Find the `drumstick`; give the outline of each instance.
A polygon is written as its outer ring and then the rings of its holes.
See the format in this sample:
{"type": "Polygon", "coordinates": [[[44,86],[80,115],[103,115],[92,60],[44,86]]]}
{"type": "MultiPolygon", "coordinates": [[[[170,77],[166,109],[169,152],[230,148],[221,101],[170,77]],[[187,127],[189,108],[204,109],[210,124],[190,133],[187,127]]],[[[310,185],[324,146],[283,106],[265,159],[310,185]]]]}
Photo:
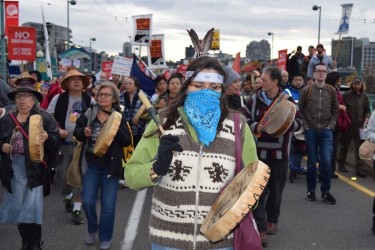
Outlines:
{"type": "Polygon", "coordinates": [[[166,133],[163,128],[158,117],[157,117],[155,108],[152,106],[149,100],[142,90],[140,90],[138,94],[139,98],[143,104],[146,108],[146,109],[151,117],[158,127],[158,128],[162,134],[163,135],[167,134],[166,133]]]}
{"type": "MultiPolygon", "coordinates": [[[[142,90],[140,90],[138,94],[139,98],[145,107],[151,117],[156,124],[159,130],[162,134],[162,135],[166,135],[166,133],[162,126],[158,117],[156,113],[156,109],[152,106],[149,100],[142,90]]],[[[173,151],[173,153],[175,156],[177,155],[175,151],[173,151]]]]}

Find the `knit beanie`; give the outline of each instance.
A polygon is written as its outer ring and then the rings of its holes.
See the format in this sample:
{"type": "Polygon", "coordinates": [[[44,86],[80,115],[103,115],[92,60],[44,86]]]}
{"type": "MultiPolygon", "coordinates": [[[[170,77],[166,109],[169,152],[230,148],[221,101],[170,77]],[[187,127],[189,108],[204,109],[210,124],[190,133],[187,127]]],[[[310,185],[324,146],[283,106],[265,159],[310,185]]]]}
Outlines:
{"type": "Polygon", "coordinates": [[[226,80],[223,85],[224,85],[224,88],[226,88],[235,81],[242,78],[241,77],[241,76],[231,68],[227,66],[224,66],[223,68],[225,72],[227,77],[226,80]]]}

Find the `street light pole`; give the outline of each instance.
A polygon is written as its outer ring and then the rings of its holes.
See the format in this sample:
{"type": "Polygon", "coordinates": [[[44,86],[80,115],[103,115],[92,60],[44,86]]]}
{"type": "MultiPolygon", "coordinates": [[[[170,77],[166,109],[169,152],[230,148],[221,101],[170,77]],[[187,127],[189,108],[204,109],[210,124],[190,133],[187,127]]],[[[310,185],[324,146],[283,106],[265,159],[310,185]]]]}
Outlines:
{"type": "Polygon", "coordinates": [[[92,67],[92,61],[93,63],[92,58],[92,52],[91,41],[96,41],[96,38],[90,38],[89,42],[90,54],[90,59],[89,68],[89,72],[91,75],[92,67]]]}
{"type": "Polygon", "coordinates": [[[320,37],[321,21],[321,6],[314,5],[312,8],[312,10],[316,11],[317,10],[319,9],[319,17],[318,32],[318,44],[320,44],[320,37]]]}
{"type": "Polygon", "coordinates": [[[7,79],[6,74],[6,67],[7,59],[6,54],[5,31],[5,26],[3,22],[4,19],[5,21],[5,11],[4,0],[1,0],[1,7],[0,5],[1,11],[1,25],[0,23],[1,29],[1,51],[1,73],[3,76],[5,81],[7,79]]]}
{"type": "Polygon", "coordinates": [[[76,1],[74,0],[67,0],[67,49],[71,48],[70,47],[70,34],[69,19],[69,7],[70,3],[72,5],[76,5],[76,1]]]}
{"type": "Polygon", "coordinates": [[[272,60],[273,51],[274,43],[274,33],[272,32],[268,32],[268,36],[270,36],[271,34],[272,38],[272,44],[271,47],[272,45],[271,50],[270,60],[272,60]]]}

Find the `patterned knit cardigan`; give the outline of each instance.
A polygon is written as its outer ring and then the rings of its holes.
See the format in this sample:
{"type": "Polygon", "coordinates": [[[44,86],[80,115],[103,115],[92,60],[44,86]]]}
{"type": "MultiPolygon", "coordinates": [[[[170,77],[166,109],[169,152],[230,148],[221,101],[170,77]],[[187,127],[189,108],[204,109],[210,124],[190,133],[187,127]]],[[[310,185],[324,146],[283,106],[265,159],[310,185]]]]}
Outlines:
{"type": "Polygon", "coordinates": [[[200,146],[188,137],[181,118],[176,121],[175,125],[165,132],[179,136],[179,141],[184,151],[173,158],[171,166],[167,175],[161,179],[159,185],[155,187],[153,199],[150,226],[151,241],[158,244],[174,248],[187,249],[191,249],[192,247],[195,219],[194,215],[195,211],[196,187],[197,180],[199,177],[198,235],[196,240],[198,249],[222,248],[232,246],[232,235],[222,242],[215,244],[210,243],[203,235],[199,234],[199,228],[214,202],[217,198],[221,189],[233,178],[235,169],[234,137],[234,129],[233,120],[226,119],[223,124],[224,129],[221,130],[215,140],[209,148],[205,148],[201,160],[201,166],[198,165],[199,151],[200,146]]]}

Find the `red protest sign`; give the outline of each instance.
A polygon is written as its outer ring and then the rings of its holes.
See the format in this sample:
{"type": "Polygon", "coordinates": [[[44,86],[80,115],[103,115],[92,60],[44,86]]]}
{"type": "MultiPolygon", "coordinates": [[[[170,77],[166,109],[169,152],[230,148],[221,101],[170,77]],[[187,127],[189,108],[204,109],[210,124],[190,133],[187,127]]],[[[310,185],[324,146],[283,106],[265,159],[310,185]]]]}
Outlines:
{"type": "Polygon", "coordinates": [[[111,74],[112,67],[113,63],[113,61],[103,61],[102,64],[102,73],[105,73],[106,77],[106,79],[109,79],[109,77],[111,74]]]}
{"type": "Polygon", "coordinates": [[[287,49],[283,50],[279,50],[278,53],[279,57],[278,55],[278,68],[282,70],[286,70],[287,56],[287,49]]]}
{"type": "Polygon", "coordinates": [[[111,73],[113,62],[114,61],[103,61],[102,64],[102,72],[110,74],[108,73],[111,73]]]}
{"type": "Polygon", "coordinates": [[[35,61],[36,57],[36,32],[35,28],[29,27],[21,27],[10,26],[8,29],[8,58],[14,60],[18,60],[35,61]]]}
{"type": "Polygon", "coordinates": [[[5,4],[5,25],[6,23],[5,32],[6,37],[8,34],[8,27],[11,26],[19,26],[19,10],[18,1],[6,1],[5,4]]]}

